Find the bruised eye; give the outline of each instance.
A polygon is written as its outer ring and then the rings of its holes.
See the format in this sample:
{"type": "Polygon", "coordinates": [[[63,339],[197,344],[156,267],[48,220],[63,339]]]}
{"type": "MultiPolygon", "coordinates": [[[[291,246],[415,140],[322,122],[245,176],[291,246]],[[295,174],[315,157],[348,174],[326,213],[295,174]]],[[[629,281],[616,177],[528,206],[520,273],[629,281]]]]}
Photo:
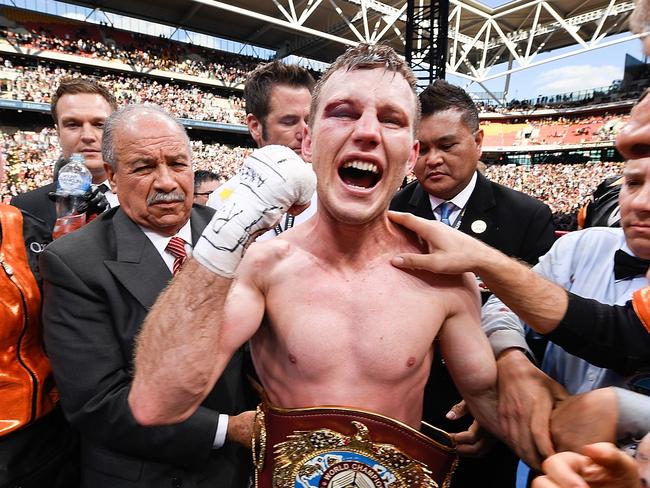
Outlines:
{"type": "Polygon", "coordinates": [[[345,105],[339,105],[328,110],[328,114],[333,117],[340,118],[349,119],[353,119],[358,118],[357,112],[349,106],[345,105]]]}

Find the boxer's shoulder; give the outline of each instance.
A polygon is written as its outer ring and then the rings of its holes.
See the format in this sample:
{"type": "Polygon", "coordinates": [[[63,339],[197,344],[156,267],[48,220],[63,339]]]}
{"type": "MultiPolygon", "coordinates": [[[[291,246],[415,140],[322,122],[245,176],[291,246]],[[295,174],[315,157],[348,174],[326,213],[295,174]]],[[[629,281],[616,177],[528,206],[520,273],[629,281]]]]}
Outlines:
{"type": "Polygon", "coordinates": [[[275,238],[265,241],[252,243],[247,250],[243,260],[249,264],[258,268],[262,267],[268,270],[289,258],[291,254],[295,252],[296,246],[291,242],[284,239],[275,238]]]}

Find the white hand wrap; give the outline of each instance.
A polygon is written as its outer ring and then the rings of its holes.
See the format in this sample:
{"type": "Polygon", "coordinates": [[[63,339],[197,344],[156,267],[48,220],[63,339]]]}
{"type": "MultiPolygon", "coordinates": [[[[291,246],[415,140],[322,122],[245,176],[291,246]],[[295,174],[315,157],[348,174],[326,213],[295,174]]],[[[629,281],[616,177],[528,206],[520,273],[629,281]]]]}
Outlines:
{"type": "Polygon", "coordinates": [[[297,154],[285,146],[271,145],[254,151],[245,161],[239,173],[239,184],[231,195],[217,211],[203,233],[193,251],[193,257],[203,266],[224,277],[232,277],[253,234],[272,227],[290,207],[309,203],[316,186],[316,177],[309,164],[305,163],[297,154]]]}

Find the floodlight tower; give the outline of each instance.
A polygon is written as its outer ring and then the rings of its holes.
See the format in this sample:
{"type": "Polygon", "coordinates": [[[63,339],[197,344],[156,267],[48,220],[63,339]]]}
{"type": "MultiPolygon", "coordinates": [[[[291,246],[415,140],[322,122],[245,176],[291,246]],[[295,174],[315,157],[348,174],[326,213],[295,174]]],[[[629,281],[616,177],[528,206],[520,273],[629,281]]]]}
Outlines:
{"type": "Polygon", "coordinates": [[[422,88],[426,87],[436,79],[445,77],[448,48],[447,40],[448,34],[449,0],[407,0],[407,17],[405,47],[405,58],[413,70],[418,80],[418,85],[422,88]]]}

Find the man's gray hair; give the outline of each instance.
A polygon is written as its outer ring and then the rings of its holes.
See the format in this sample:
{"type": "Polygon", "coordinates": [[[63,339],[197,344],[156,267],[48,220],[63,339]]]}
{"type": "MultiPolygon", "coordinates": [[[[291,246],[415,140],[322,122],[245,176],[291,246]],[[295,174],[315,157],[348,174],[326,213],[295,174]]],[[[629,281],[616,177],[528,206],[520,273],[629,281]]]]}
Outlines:
{"type": "Polygon", "coordinates": [[[134,119],[142,115],[156,115],[177,125],[186,140],[188,152],[191,160],[191,146],[189,138],[183,125],[166,111],[159,106],[154,104],[129,104],[113,112],[105,121],[103,131],[101,149],[103,161],[107,163],[115,170],[117,169],[117,163],[115,153],[115,132],[117,128],[127,126],[134,119]]]}

